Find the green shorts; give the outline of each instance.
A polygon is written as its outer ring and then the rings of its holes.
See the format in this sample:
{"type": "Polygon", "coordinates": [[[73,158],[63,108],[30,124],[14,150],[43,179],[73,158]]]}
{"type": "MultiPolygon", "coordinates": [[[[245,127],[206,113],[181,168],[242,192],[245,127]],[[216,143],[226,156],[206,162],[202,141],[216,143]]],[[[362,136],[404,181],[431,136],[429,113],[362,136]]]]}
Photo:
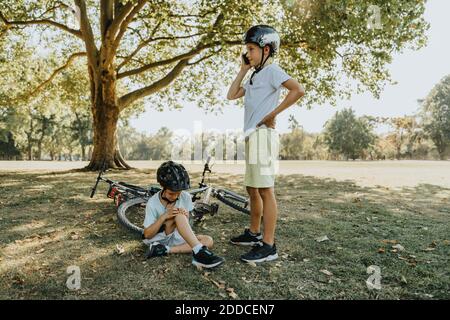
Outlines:
{"type": "Polygon", "coordinates": [[[262,188],[273,187],[275,182],[275,177],[278,172],[279,166],[279,136],[276,130],[269,128],[262,128],[258,128],[247,137],[245,141],[245,172],[244,185],[249,187],[262,188]]]}

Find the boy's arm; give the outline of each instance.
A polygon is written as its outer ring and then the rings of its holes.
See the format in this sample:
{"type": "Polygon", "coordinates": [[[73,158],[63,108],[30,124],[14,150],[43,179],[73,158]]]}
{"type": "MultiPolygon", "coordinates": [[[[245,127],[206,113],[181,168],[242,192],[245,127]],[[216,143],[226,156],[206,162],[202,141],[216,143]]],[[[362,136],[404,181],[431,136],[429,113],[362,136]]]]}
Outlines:
{"type": "Polygon", "coordinates": [[[173,205],[167,209],[165,213],[160,216],[154,223],[144,229],[144,236],[146,239],[150,239],[154,237],[159,231],[162,225],[168,220],[172,219],[178,214],[179,214],[178,208],[174,208],[173,205]]]}
{"type": "Polygon", "coordinates": [[[294,104],[298,100],[305,95],[304,87],[295,80],[291,78],[283,83],[282,85],[290,91],[285,98],[280,104],[277,108],[263,118],[257,125],[257,127],[263,124],[269,127],[273,127],[275,122],[275,117],[286,109],[294,104]]]}
{"type": "Polygon", "coordinates": [[[239,98],[245,95],[245,90],[242,86],[241,88],[241,83],[246,74],[251,67],[250,65],[245,64],[241,56],[241,67],[238,74],[228,90],[227,97],[228,100],[234,100],[239,98]]]}
{"type": "Polygon", "coordinates": [[[244,88],[240,86],[242,81],[245,76],[247,72],[247,70],[243,70],[241,69],[238,74],[237,76],[231,85],[227,94],[227,99],[230,100],[234,100],[239,98],[245,95],[245,90],[244,88]]]}
{"type": "Polygon", "coordinates": [[[161,216],[152,224],[146,228],[144,230],[144,236],[146,239],[150,239],[154,237],[158,232],[165,221],[163,216],[161,216]]]}

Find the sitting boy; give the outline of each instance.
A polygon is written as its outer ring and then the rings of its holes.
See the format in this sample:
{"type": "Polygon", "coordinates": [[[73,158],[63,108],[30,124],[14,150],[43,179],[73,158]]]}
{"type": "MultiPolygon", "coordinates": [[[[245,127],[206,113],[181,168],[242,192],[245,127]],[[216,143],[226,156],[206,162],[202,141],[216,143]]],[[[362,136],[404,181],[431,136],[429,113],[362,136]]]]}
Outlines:
{"type": "Polygon", "coordinates": [[[193,258],[192,262],[195,266],[199,266],[207,268],[213,268],[223,263],[224,259],[213,254],[209,249],[213,244],[213,240],[210,236],[202,235],[195,236],[189,223],[189,212],[193,210],[193,205],[190,194],[184,190],[190,188],[190,179],[188,174],[183,165],[170,161],[162,163],[157,172],[157,180],[163,189],[150,198],[146,206],[146,213],[144,223],[144,243],[150,246],[146,254],[147,258],[166,255],[169,253],[186,253],[193,252],[193,258]]]}

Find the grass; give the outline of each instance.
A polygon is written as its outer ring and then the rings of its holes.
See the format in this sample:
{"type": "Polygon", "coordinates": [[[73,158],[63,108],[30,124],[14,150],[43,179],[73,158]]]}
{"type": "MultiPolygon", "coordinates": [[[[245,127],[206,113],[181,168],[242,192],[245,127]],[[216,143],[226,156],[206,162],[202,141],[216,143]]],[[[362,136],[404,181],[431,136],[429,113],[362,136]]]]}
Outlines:
{"type": "MultiPolygon", "coordinates": [[[[191,264],[191,255],[176,255],[148,260],[144,259],[144,245],[118,224],[112,200],[105,198],[106,186],[100,186],[95,199],[89,199],[89,192],[95,178],[95,173],[71,171],[57,172],[18,172],[0,172],[0,299],[288,299],[450,299],[450,189],[432,185],[419,185],[413,188],[389,189],[384,187],[362,188],[350,181],[342,182],[299,175],[279,176],[276,185],[279,213],[276,239],[280,259],[269,263],[253,266],[239,262],[239,257],[247,248],[235,247],[228,243],[229,237],[241,232],[248,223],[248,217],[221,204],[217,215],[194,225],[195,233],[211,235],[215,241],[214,252],[225,257],[227,263],[215,270],[198,270],[191,264]],[[81,273],[81,290],[73,291],[66,288],[67,268],[72,265],[80,266],[81,273]],[[367,268],[373,264],[381,268],[381,290],[369,290],[366,284],[367,268]],[[404,251],[395,251],[392,246],[398,243],[404,247],[404,251]],[[124,246],[125,253],[117,254],[116,245],[124,246]],[[326,235],[330,240],[319,242],[315,239],[326,235]]],[[[155,170],[133,170],[108,173],[110,178],[143,185],[155,184],[155,170]]],[[[212,178],[210,182],[245,194],[240,175],[221,174],[212,178]]],[[[199,181],[199,173],[192,173],[192,181],[199,181]]]]}

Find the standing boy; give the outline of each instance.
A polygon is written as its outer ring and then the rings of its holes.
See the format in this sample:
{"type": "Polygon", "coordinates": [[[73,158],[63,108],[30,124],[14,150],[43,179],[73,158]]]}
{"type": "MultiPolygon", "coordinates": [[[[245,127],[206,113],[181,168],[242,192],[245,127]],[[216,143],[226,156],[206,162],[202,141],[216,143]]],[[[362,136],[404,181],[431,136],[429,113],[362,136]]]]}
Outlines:
{"type": "Polygon", "coordinates": [[[246,169],[244,183],[250,198],[251,215],[250,228],[245,229],[244,233],[231,239],[232,244],[254,246],[251,251],[241,256],[241,260],[248,262],[260,262],[273,260],[278,258],[275,242],[275,227],[278,213],[274,190],[275,172],[278,159],[279,137],[275,130],[275,119],[277,115],[295,103],[304,93],[303,87],[282,70],[277,64],[271,62],[271,58],[278,52],[280,45],[280,37],[275,29],[266,25],[257,25],[249,29],[244,36],[244,42],[247,52],[241,60],[241,67],[239,72],[228,91],[227,98],[232,100],[244,97],[245,108],[244,123],[246,169]],[[284,100],[278,105],[280,93],[283,86],[290,91],[284,100]],[[241,83],[244,77],[252,67],[254,70],[249,80],[242,87],[241,83]],[[263,220],[264,236],[260,231],[262,215],[263,220]]]}

